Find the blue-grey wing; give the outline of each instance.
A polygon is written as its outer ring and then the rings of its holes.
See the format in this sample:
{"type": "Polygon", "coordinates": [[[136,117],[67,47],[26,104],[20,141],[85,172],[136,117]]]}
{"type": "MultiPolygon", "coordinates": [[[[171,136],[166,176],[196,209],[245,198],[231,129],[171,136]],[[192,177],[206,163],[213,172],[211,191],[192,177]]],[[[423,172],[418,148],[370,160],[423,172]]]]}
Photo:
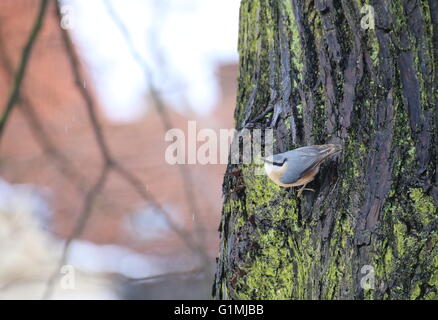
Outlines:
{"type": "Polygon", "coordinates": [[[280,181],[285,184],[291,184],[295,182],[307,174],[311,170],[321,163],[321,161],[325,158],[327,154],[327,150],[323,149],[318,146],[308,146],[289,151],[284,153],[284,156],[288,159],[287,162],[288,168],[280,178],[280,181]]]}

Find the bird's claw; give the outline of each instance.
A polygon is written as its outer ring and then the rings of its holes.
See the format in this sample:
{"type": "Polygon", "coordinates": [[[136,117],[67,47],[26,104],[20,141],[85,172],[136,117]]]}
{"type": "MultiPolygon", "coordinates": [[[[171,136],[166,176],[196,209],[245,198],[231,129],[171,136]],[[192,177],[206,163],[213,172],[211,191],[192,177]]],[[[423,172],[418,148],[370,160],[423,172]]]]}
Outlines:
{"type": "Polygon", "coordinates": [[[303,188],[302,186],[298,192],[297,197],[300,197],[301,196],[303,191],[305,190],[315,192],[315,190],[310,188],[305,188],[306,185],[303,186],[303,188]]]}

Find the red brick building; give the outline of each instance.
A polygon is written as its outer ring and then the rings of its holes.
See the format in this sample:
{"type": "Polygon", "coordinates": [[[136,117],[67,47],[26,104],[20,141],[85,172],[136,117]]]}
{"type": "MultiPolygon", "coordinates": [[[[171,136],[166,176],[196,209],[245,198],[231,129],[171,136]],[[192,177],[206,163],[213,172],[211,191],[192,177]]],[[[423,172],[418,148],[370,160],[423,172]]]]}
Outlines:
{"type": "MultiPolygon", "coordinates": [[[[0,143],[0,177],[11,183],[27,183],[47,188],[54,214],[53,222],[49,229],[61,238],[69,235],[81,210],[85,193],[97,179],[102,161],[83,101],[75,85],[70,66],[62,44],[54,4],[51,3],[43,28],[34,48],[21,93],[30,101],[34,111],[44,126],[44,130],[69,163],[67,167],[78,175],[78,179],[64,176],[66,172],[51,155],[42,149],[27,117],[18,104],[13,112],[0,143]]],[[[220,215],[222,195],[221,186],[225,165],[186,165],[193,179],[193,185],[186,185],[181,178],[180,170],[175,166],[168,165],[164,160],[165,150],[168,144],[164,140],[164,132],[159,116],[151,104],[145,116],[134,123],[120,124],[109,122],[101,111],[99,115],[104,134],[114,157],[139,178],[162,205],[174,214],[173,219],[187,230],[192,230],[194,225],[185,194],[184,188],[192,188],[199,210],[198,215],[206,235],[206,242],[211,257],[215,257],[218,244],[217,229],[220,215]]],[[[141,252],[161,254],[172,254],[185,249],[179,238],[170,232],[149,237],[139,235],[129,227],[130,222],[137,223],[134,213],[146,205],[129,184],[113,171],[93,206],[93,213],[81,237],[100,244],[120,244],[141,252]]],[[[15,68],[37,11],[39,2],[32,0],[3,0],[0,4],[0,47],[15,68]]],[[[221,98],[212,114],[201,118],[193,114],[179,114],[168,106],[173,127],[186,130],[188,120],[197,120],[198,129],[205,127],[214,129],[231,128],[235,99],[236,65],[224,65],[219,67],[217,75],[222,89],[221,98]]],[[[0,71],[0,108],[5,105],[11,85],[11,77],[5,69],[3,56],[0,71]]],[[[93,91],[93,83],[87,83],[87,88],[93,91]]]]}

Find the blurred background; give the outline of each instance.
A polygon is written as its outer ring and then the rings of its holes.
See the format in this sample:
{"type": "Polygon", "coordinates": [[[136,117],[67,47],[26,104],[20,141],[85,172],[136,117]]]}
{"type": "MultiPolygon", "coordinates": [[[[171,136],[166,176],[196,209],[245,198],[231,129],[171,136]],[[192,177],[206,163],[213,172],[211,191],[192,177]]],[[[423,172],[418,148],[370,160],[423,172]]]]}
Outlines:
{"type": "MultiPolygon", "coordinates": [[[[168,128],[179,128],[187,132],[188,121],[196,120],[197,129],[208,128],[215,130],[232,128],[236,89],[239,0],[79,0],[61,1],[49,0],[41,30],[34,44],[17,103],[8,119],[0,139],[0,299],[210,299],[219,241],[218,231],[222,198],[221,186],[225,165],[168,165],[164,157],[168,142],[163,139],[168,128]]],[[[4,112],[23,50],[41,6],[41,0],[0,0],[0,109],[4,112]]]]}

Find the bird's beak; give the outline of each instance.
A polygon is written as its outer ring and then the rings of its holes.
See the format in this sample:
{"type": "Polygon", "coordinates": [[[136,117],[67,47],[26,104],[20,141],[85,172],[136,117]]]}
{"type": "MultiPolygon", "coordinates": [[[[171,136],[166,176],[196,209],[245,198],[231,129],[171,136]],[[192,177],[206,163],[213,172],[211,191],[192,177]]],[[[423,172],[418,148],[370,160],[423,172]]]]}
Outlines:
{"type": "Polygon", "coordinates": [[[274,166],[279,166],[279,167],[283,166],[283,165],[285,161],[281,162],[283,163],[275,162],[272,156],[267,156],[269,157],[263,157],[261,158],[263,161],[264,162],[274,166]]]}

